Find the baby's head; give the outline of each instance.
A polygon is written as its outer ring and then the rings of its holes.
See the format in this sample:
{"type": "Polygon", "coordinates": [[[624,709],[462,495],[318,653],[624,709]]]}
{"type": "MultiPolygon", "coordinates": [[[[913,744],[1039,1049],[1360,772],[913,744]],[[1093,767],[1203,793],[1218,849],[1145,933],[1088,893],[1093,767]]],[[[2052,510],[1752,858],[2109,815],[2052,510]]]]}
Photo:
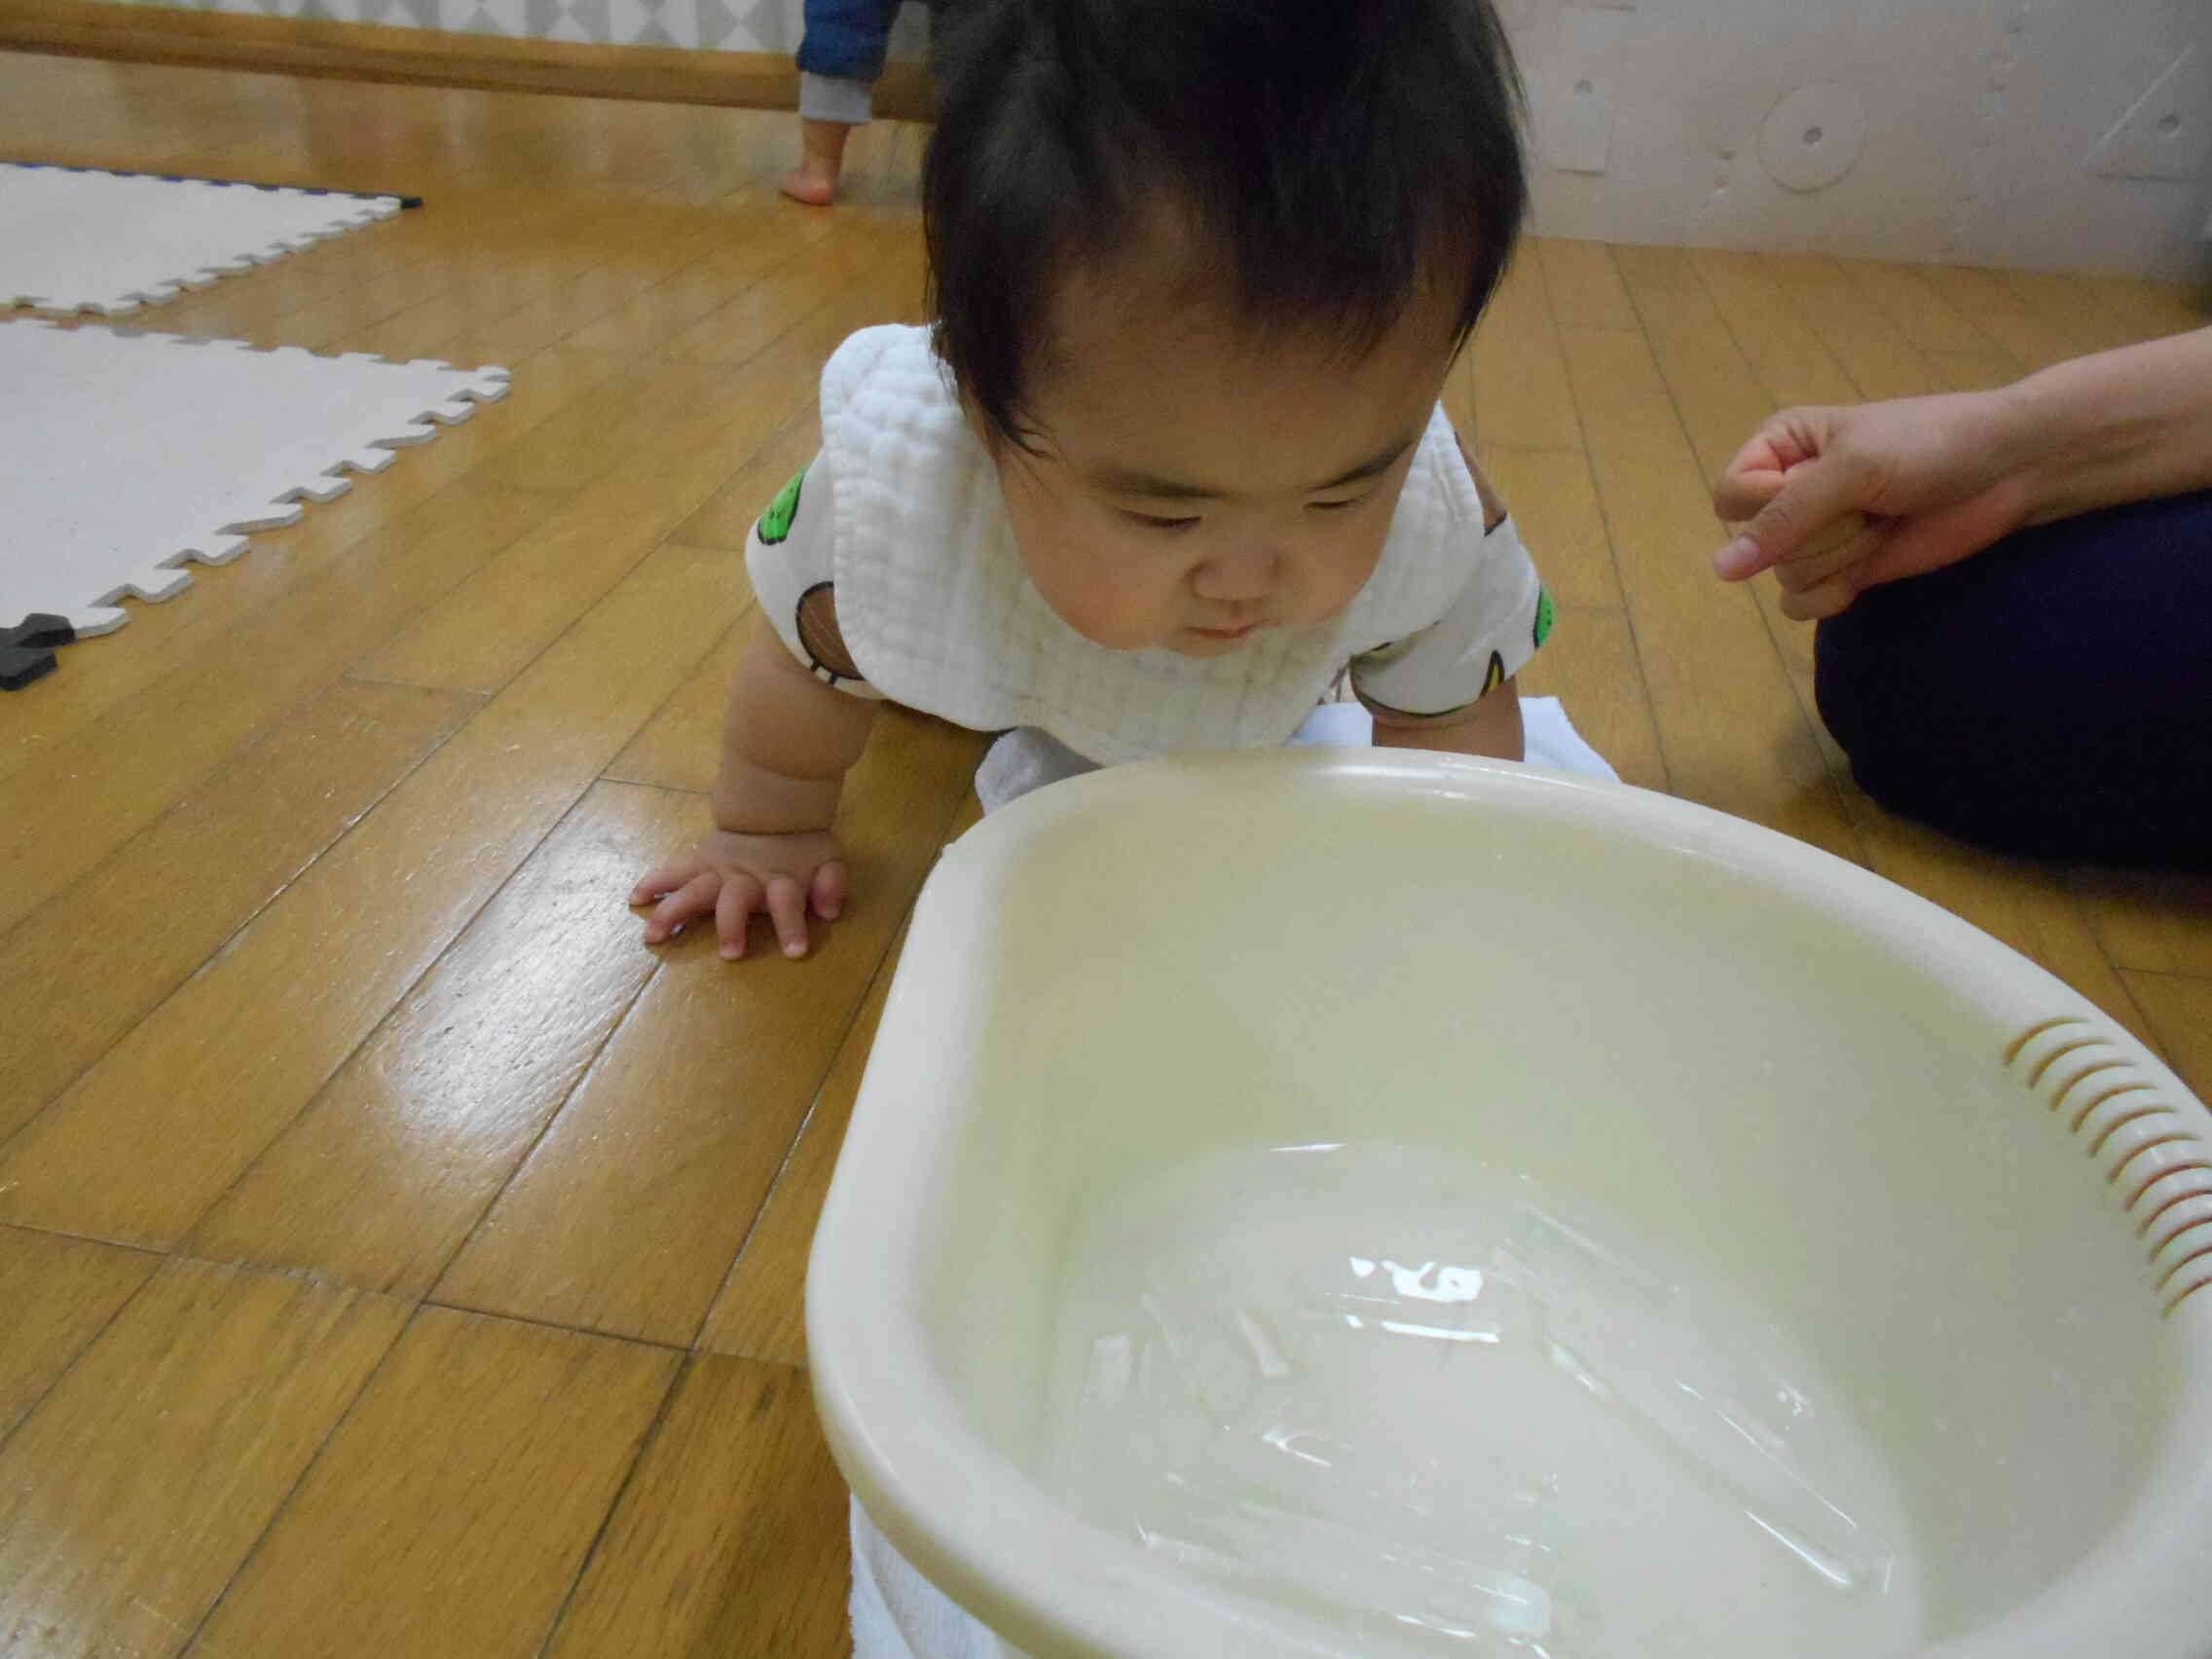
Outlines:
{"type": "Polygon", "coordinates": [[[924,197],[940,350],[995,462],[1026,568],[1044,596],[1075,629],[1103,645],[1210,655],[1235,649],[1259,627],[1311,627],[1343,611],[1374,571],[1407,468],[1453,360],[1502,274],[1525,208],[1516,74],[1488,0],[957,0],[939,15],[940,120],[926,159],[924,197]]]}

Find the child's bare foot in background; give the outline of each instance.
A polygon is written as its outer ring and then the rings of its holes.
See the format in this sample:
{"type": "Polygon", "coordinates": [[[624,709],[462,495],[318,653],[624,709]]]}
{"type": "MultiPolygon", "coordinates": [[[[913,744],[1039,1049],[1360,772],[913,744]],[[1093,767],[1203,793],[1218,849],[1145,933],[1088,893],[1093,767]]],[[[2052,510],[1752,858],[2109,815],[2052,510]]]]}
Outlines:
{"type": "Polygon", "coordinates": [[[851,129],[843,123],[809,120],[801,120],[801,161],[779,184],[784,195],[808,205],[827,206],[833,203],[841,171],[842,159],[851,129]]]}

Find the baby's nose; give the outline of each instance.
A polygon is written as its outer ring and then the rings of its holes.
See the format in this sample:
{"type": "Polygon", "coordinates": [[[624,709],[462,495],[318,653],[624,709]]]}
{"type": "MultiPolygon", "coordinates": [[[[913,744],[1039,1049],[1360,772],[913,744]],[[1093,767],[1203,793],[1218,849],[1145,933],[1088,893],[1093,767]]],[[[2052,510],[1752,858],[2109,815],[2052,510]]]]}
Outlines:
{"type": "Polygon", "coordinates": [[[1279,586],[1283,562],[1279,550],[1270,543],[1255,541],[1211,557],[1198,568],[1193,576],[1193,590],[1199,599],[1221,604],[1248,603],[1269,597],[1279,586]]]}

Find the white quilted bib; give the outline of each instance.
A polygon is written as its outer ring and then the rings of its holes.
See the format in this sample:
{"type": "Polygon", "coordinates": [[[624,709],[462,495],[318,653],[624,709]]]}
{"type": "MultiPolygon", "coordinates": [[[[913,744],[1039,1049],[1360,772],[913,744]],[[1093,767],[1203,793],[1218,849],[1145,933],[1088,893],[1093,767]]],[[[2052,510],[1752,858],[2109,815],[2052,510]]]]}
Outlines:
{"type": "Polygon", "coordinates": [[[1280,745],[1293,734],[1350,658],[1420,630],[1440,617],[1464,584],[1466,551],[1483,535],[1482,504],[1449,421],[1439,406],[1417,452],[1376,572],[1344,616],[1313,630],[1267,630],[1242,651],[1198,660],[1161,649],[1122,652],[1091,644],[1058,618],[1028,579],[1016,550],[992,462],[965,421],[947,375],[921,327],[882,326],[856,333],[835,351],[822,377],[824,449],[834,478],[834,568],[838,630],[867,683],[889,698],[980,731],[1037,725],[1101,764],[1190,749],[1280,745]]]}

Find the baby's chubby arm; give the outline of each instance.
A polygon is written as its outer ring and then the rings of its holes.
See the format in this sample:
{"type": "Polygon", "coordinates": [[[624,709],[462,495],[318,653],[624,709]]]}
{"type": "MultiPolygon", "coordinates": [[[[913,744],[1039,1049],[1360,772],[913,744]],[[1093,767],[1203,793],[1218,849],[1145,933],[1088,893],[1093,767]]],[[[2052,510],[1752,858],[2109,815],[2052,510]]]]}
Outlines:
{"type": "Polygon", "coordinates": [[[1375,742],[1382,747],[1401,747],[1517,760],[1525,758],[1524,727],[1515,678],[1509,677],[1466,708],[1436,716],[1413,716],[1361,698],[1375,720],[1375,742]]]}
{"type": "MultiPolygon", "coordinates": [[[[1404,713],[1363,695],[1359,698],[1374,719],[1376,744],[1517,760],[1525,758],[1525,735],[1515,678],[1509,676],[1468,706],[1438,715],[1423,716],[1404,713]]],[[[1507,508],[1462,440],[1461,449],[1481,503],[1486,534],[1498,528],[1507,515],[1507,508]]]]}
{"type": "Polygon", "coordinates": [[[725,960],[744,956],[749,919],[756,909],[769,915],[786,956],[801,957],[809,947],[808,912],[827,922],[840,914],[847,897],[847,869],[832,827],[845,774],[865,750],[877,704],[834,689],[812,676],[762,618],[748,638],[725,709],[718,777],[711,801],[716,829],[685,856],[650,871],[629,896],[633,905],[659,901],[646,925],[645,943],[660,943],[691,918],[713,915],[725,960]]]}

